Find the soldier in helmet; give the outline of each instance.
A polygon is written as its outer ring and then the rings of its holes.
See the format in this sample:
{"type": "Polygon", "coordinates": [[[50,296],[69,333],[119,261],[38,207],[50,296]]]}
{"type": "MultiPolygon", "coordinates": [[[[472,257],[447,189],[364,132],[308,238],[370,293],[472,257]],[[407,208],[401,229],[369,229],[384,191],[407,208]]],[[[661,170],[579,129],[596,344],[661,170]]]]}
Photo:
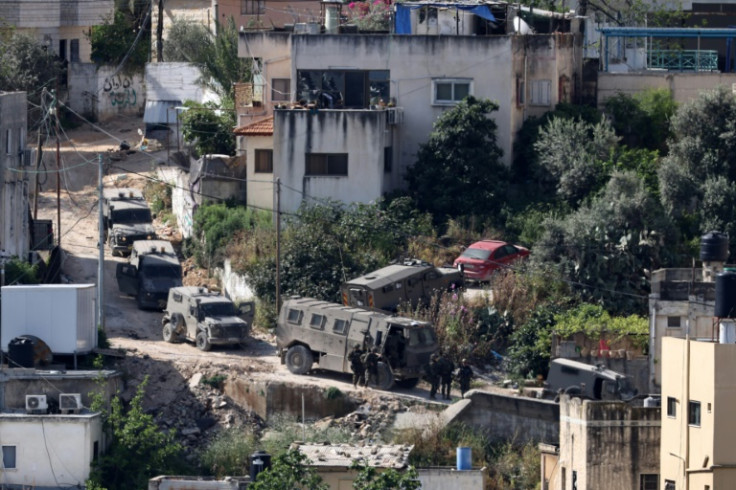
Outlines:
{"type": "Polygon", "coordinates": [[[431,356],[429,364],[425,368],[427,381],[428,380],[431,386],[429,398],[434,400],[439,387],[440,375],[440,369],[439,356],[436,352],[431,356]]]}
{"type": "Polygon", "coordinates": [[[451,400],[450,394],[452,378],[455,366],[448,356],[444,355],[440,355],[438,360],[440,380],[440,388],[442,396],[444,400],[451,400]]]}
{"type": "Polygon", "coordinates": [[[363,356],[363,363],[365,367],[365,385],[368,386],[377,384],[378,380],[378,364],[381,358],[377,348],[375,346],[363,356]]]}
{"type": "Polygon", "coordinates": [[[462,359],[460,367],[457,373],[457,377],[460,387],[461,395],[464,399],[464,393],[468,391],[470,387],[470,382],[473,377],[473,372],[471,368],[468,363],[467,359],[462,359]]]}
{"type": "Polygon", "coordinates": [[[364,352],[359,344],[355,344],[348,357],[353,375],[353,383],[354,387],[361,386],[365,386],[365,368],[362,359],[364,352]]]}

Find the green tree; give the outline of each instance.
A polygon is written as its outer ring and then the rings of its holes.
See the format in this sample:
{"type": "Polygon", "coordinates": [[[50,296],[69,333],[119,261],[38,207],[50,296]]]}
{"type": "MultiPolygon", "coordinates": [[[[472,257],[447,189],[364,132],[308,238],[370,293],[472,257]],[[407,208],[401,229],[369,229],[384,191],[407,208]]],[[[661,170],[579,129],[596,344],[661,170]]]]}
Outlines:
{"type": "Polygon", "coordinates": [[[418,474],[416,470],[413,466],[409,466],[405,471],[398,471],[392,468],[379,472],[377,468],[365,465],[359,460],[355,460],[350,468],[359,472],[353,483],[353,488],[357,490],[415,490],[421,488],[421,483],[418,478],[418,474]]]}
{"type": "Polygon", "coordinates": [[[667,141],[670,136],[670,120],[677,109],[677,105],[668,89],[650,89],[632,96],[621,93],[608,99],[604,105],[606,114],[610,116],[614,127],[618,135],[622,136],[622,142],[631,147],[658,150],[662,153],[667,152],[667,141]]]}
{"type": "Polygon", "coordinates": [[[617,147],[618,139],[609,121],[605,119],[594,125],[581,120],[562,118],[555,118],[540,130],[540,135],[535,147],[540,163],[555,180],[558,196],[571,205],[575,205],[588,195],[598,190],[605,181],[605,164],[617,147]]]}
{"type": "Polygon", "coordinates": [[[22,284],[37,284],[41,281],[38,276],[39,271],[39,267],[37,264],[33,265],[27,262],[22,261],[17,257],[13,257],[10,261],[5,264],[5,285],[22,284]]]}
{"type": "Polygon", "coordinates": [[[560,310],[559,306],[551,305],[541,305],[533,310],[529,319],[521,326],[514,331],[510,339],[510,346],[507,352],[508,367],[512,373],[523,378],[533,377],[540,374],[546,377],[548,371],[551,352],[551,342],[552,332],[555,322],[555,316],[560,310]]]}
{"type": "Polygon", "coordinates": [[[498,104],[489,100],[480,100],[470,96],[454,107],[446,111],[437,119],[427,142],[420,146],[415,164],[408,169],[407,177],[410,195],[414,198],[419,209],[431,213],[437,222],[444,222],[447,218],[468,215],[492,215],[501,208],[502,197],[508,178],[506,168],[500,160],[503,154],[496,141],[497,124],[491,116],[498,108],[498,104]]]}
{"type": "Polygon", "coordinates": [[[252,63],[250,58],[243,58],[238,56],[238,31],[234,21],[231,16],[224,24],[216,21],[217,36],[213,35],[204,25],[183,20],[175,20],[169,30],[167,39],[164,44],[164,59],[168,61],[186,61],[199,67],[202,73],[199,83],[219,94],[222,99],[232,101],[234,95],[233,90],[234,83],[252,81],[252,63]]]}
{"type": "Polygon", "coordinates": [[[146,18],[146,11],[141,11],[136,13],[124,10],[115,10],[115,12],[104,20],[102,24],[91,27],[88,37],[92,47],[91,58],[97,65],[118,65],[126,60],[126,67],[142,69],[148,61],[150,49],[150,22],[142,23],[146,18]]]}
{"type": "Polygon", "coordinates": [[[217,154],[234,155],[236,147],[235,138],[233,131],[236,121],[232,103],[224,100],[221,108],[213,102],[200,103],[189,100],[184,103],[186,110],[180,113],[180,118],[183,136],[185,141],[194,145],[197,155],[217,154]]]}
{"type": "Polygon", "coordinates": [[[144,411],[142,404],[148,377],[138,387],[135,395],[126,409],[118,395],[111,399],[109,409],[105,407],[105,402],[100,394],[93,394],[92,410],[101,412],[103,417],[103,428],[109,437],[110,445],[92,466],[90,480],[93,484],[112,490],[126,490],[134,488],[146,488],[148,480],[152,477],[161,474],[180,474],[186,469],[183,465],[183,451],[181,445],[176,442],[172,432],[162,431],[157,425],[152,416],[144,411]]]}
{"type": "Polygon", "coordinates": [[[302,453],[297,450],[289,450],[289,451],[276,457],[273,461],[270,468],[258,474],[255,482],[249,485],[249,490],[270,490],[277,489],[300,490],[326,490],[329,488],[309,465],[310,461],[302,453]]]}

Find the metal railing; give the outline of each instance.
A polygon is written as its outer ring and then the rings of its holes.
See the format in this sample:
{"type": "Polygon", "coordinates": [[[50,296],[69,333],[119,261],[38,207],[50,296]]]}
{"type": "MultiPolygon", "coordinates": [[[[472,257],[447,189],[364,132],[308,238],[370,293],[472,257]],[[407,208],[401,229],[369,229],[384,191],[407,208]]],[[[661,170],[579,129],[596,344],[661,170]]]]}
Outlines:
{"type": "Polygon", "coordinates": [[[647,60],[648,68],[653,69],[663,69],[671,71],[714,71],[718,70],[718,52],[714,50],[648,50],[647,55],[647,60]]]}

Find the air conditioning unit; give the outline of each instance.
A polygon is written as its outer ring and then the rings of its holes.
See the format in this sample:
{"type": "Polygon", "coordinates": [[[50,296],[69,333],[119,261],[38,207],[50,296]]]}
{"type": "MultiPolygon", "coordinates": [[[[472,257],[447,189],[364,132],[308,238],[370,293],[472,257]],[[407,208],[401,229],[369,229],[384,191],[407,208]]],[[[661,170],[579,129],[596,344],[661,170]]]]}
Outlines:
{"type": "Polygon", "coordinates": [[[21,165],[25,167],[30,167],[35,165],[36,155],[37,150],[33,148],[26,148],[22,150],[22,158],[21,165]]]}
{"type": "Polygon", "coordinates": [[[387,119],[387,125],[397,125],[403,123],[403,108],[394,107],[386,109],[387,119]]]}
{"type": "Polygon", "coordinates": [[[75,394],[63,393],[59,395],[59,407],[60,411],[64,414],[71,413],[76,413],[83,408],[82,403],[81,394],[75,394]]]}
{"type": "Polygon", "coordinates": [[[46,395],[26,395],[25,399],[26,411],[29,413],[46,413],[48,409],[47,400],[46,395]]]}

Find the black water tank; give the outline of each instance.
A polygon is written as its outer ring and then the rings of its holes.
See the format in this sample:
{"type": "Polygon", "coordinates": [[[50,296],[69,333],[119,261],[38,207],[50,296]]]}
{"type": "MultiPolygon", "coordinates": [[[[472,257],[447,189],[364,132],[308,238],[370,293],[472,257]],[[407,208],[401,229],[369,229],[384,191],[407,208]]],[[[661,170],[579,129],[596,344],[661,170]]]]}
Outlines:
{"type": "Polygon", "coordinates": [[[271,467],[271,456],[264,451],[260,450],[251,455],[250,460],[250,478],[251,482],[255,482],[258,474],[271,467]]]}
{"type": "Polygon", "coordinates": [[[31,339],[23,337],[16,337],[9,342],[8,349],[8,355],[9,359],[8,364],[11,368],[19,367],[30,368],[34,367],[34,344],[31,339]]]}
{"type": "Polygon", "coordinates": [[[724,262],[728,259],[729,238],[727,234],[716,231],[711,231],[701,236],[700,253],[700,260],[710,262],[724,262]]]}
{"type": "Polygon", "coordinates": [[[736,318],[736,271],[727,270],[716,275],[715,286],[715,295],[716,293],[714,316],[720,318],[736,318]]]}

